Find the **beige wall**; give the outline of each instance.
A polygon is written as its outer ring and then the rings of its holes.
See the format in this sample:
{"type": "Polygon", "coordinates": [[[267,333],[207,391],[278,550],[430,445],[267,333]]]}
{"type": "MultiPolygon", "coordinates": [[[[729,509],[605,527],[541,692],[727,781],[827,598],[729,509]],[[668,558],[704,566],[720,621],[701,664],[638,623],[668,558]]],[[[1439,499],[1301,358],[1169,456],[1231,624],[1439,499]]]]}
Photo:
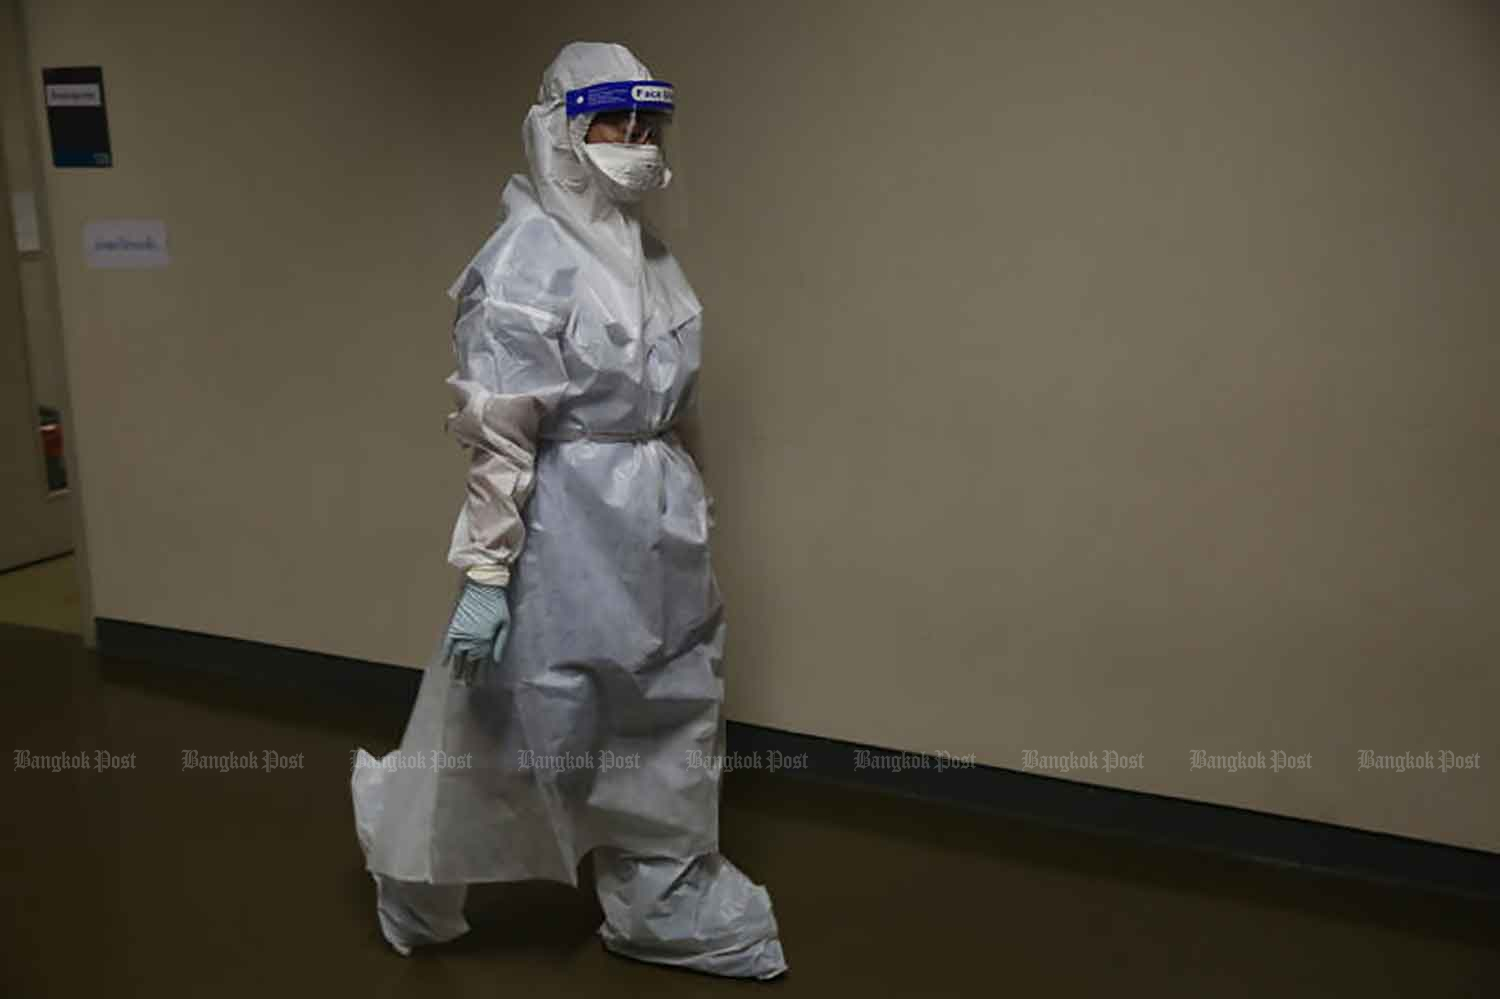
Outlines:
{"type": "Polygon", "coordinates": [[[1145,768],[1072,777],[1499,850],[1497,689],[1500,473],[1496,461],[1500,230],[1500,33],[1478,4],[1348,3],[1064,4],[574,4],[519,22],[510,6],[452,0],[419,4],[255,4],[226,15],[199,4],[52,0],[31,6],[35,64],[103,64],[118,168],[51,173],[70,373],[78,403],[97,614],[391,662],[419,665],[438,632],[452,582],[442,554],[460,492],[461,458],[441,433],[450,305],[441,292],[491,226],[503,177],[520,166],[519,123],[545,61],[569,38],[620,38],[681,89],[675,148],[693,220],[676,247],[708,308],[709,479],[720,500],[716,555],[732,616],[732,716],[788,729],[1021,767],[1024,753],[1145,753],[1145,768]],[[86,271],[78,258],[79,228],[91,217],[162,217],[169,226],[172,268],[143,274],[86,271]],[[1359,771],[1357,750],[1481,753],[1478,773],[1359,771]],[[1312,754],[1312,770],[1229,774],[1189,766],[1189,751],[1312,754]]]}

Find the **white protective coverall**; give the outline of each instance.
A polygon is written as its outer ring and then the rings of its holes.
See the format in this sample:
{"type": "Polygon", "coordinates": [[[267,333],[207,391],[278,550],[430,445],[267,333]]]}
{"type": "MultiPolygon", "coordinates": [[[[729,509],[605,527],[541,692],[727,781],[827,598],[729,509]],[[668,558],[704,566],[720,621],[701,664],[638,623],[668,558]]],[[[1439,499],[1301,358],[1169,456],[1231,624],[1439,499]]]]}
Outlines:
{"type": "Polygon", "coordinates": [[[690,403],[700,362],[701,307],[673,256],[640,223],[634,209],[613,199],[581,150],[591,115],[566,115],[567,92],[605,82],[653,80],[649,70],[622,46],[578,42],[565,47],[548,70],[523,128],[530,176],[513,176],[503,194],[504,220],[449,290],[460,306],[454,333],[457,370],[449,380],[459,401],[449,428],[472,453],[466,500],[454,530],[449,560],[480,581],[506,584],[513,623],[502,656],[475,685],[460,684],[439,658],[427,670],[399,750],[380,760],[359,749],[352,779],[357,831],[378,890],[381,929],[399,952],[466,933],[463,905],[468,883],[545,879],[575,884],[578,862],[594,850],[598,895],[606,919],[598,931],[608,949],[635,958],[736,977],[773,978],[786,969],[768,894],[717,852],[725,627],[720,593],[710,564],[708,499],[698,469],[670,428],[690,403]]]}

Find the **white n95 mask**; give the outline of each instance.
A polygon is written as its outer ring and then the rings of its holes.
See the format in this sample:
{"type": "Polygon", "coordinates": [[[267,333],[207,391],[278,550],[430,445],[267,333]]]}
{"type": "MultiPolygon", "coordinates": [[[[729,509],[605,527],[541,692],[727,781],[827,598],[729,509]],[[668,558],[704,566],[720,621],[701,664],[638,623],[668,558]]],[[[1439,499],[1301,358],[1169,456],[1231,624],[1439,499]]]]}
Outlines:
{"type": "Polygon", "coordinates": [[[585,143],[583,148],[590,165],[606,191],[614,200],[630,202],[639,200],[645,193],[666,187],[672,177],[660,146],[651,144],[611,143],[585,143]]]}

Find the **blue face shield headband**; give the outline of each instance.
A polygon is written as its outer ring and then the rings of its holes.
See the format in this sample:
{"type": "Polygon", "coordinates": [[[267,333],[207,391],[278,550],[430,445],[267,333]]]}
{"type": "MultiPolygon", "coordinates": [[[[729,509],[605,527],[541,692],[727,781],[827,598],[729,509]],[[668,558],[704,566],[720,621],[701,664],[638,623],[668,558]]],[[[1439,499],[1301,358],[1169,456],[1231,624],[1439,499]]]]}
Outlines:
{"type": "Polygon", "coordinates": [[[663,81],[644,80],[607,82],[567,91],[566,98],[566,111],[569,118],[582,114],[594,114],[618,111],[650,111],[671,115],[674,109],[674,89],[672,84],[663,81]]]}

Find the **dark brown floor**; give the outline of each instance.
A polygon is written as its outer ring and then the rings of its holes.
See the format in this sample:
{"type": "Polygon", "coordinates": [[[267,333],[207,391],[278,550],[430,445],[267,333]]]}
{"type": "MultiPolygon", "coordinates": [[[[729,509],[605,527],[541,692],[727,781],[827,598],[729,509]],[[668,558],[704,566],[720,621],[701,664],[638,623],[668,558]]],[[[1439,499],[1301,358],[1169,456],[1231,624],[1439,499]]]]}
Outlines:
{"type": "Polygon", "coordinates": [[[774,985],[730,982],[628,962],[608,955],[591,934],[600,917],[590,892],[543,884],[490,888],[474,896],[470,938],[404,961],[385,948],[375,925],[372,890],[353,835],[347,785],[352,747],[389,748],[400,736],[405,706],[291,693],[248,683],[92,656],[71,635],[0,626],[0,667],[5,678],[3,718],[13,748],[41,755],[99,749],[136,755],[136,769],[104,773],[6,768],[1,825],[6,901],[0,929],[0,994],[7,996],[272,996],[581,995],[666,997],[729,994],[947,996],[1119,996],[1142,992],[1187,996],[1500,996],[1500,907],[1317,878],[1309,874],[1139,846],[768,775],[730,774],[724,800],[724,851],[772,891],[792,972],[774,985]],[[182,771],[182,750],[302,754],[306,768],[275,773],[182,771]]]}

